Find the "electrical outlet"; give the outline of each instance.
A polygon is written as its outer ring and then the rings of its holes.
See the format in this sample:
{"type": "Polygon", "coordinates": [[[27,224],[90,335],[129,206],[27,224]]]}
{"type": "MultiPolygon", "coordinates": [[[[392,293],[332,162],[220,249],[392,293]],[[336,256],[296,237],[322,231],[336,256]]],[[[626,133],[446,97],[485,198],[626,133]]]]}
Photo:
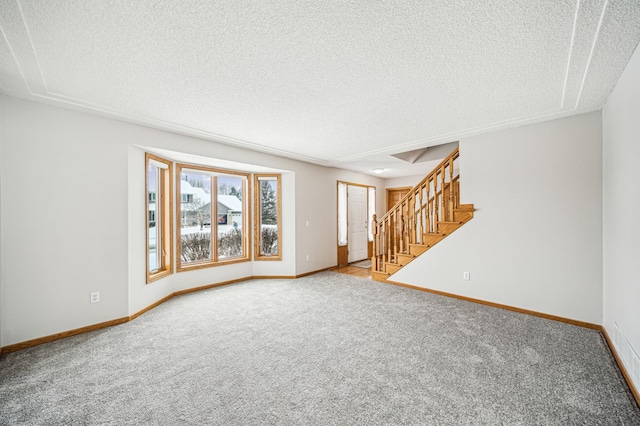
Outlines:
{"type": "Polygon", "coordinates": [[[306,261],[309,261],[310,257],[309,255],[306,255],[306,261]]]}
{"type": "Polygon", "coordinates": [[[90,303],[96,303],[100,301],[100,293],[98,292],[94,292],[90,294],[90,303]]]}
{"type": "Polygon", "coordinates": [[[463,279],[466,280],[470,280],[470,273],[468,272],[463,272],[463,279]]]}

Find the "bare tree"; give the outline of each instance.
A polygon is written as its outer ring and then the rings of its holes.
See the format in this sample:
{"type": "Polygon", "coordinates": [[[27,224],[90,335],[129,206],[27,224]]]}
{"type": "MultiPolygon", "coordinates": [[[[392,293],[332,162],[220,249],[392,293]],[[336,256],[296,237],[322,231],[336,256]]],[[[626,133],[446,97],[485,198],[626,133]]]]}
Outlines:
{"type": "Polygon", "coordinates": [[[188,206],[187,214],[191,213],[195,216],[197,223],[201,230],[203,230],[204,224],[204,218],[205,220],[203,208],[205,204],[203,202],[199,197],[194,196],[188,206]]]}

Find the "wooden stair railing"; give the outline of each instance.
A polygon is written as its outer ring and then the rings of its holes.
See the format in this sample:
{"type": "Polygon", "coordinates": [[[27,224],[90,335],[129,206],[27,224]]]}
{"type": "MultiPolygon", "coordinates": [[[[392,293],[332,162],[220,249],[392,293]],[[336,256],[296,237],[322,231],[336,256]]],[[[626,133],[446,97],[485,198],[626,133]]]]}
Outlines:
{"type": "Polygon", "coordinates": [[[383,280],[397,271],[461,226],[472,218],[474,209],[472,204],[460,204],[460,178],[457,166],[459,151],[458,147],[449,155],[379,220],[373,215],[373,242],[372,275],[374,279],[383,280]]]}

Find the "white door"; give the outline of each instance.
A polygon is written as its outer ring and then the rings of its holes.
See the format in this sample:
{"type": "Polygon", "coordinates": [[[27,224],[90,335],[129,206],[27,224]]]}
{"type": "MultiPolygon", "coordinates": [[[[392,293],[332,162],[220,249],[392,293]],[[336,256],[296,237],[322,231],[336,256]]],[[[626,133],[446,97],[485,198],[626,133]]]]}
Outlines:
{"type": "Polygon", "coordinates": [[[368,250],[367,215],[367,187],[349,185],[347,190],[348,196],[348,222],[347,226],[348,230],[348,262],[354,262],[367,258],[368,250]]]}

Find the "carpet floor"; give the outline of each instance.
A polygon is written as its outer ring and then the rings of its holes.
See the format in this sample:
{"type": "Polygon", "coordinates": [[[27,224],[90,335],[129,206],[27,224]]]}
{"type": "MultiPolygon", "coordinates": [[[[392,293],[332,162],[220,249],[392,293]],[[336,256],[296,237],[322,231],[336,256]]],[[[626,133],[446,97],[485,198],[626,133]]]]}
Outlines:
{"type": "Polygon", "coordinates": [[[242,425],[276,424],[291,425],[415,424],[428,425],[640,425],[640,413],[600,333],[575,326],[331,272],[326,272],[295,280],[254,280],[176,297],[128,323],[8,354],[0,359],[0,424],[55,425],[166,425],[189,424],[242,425]]]}

